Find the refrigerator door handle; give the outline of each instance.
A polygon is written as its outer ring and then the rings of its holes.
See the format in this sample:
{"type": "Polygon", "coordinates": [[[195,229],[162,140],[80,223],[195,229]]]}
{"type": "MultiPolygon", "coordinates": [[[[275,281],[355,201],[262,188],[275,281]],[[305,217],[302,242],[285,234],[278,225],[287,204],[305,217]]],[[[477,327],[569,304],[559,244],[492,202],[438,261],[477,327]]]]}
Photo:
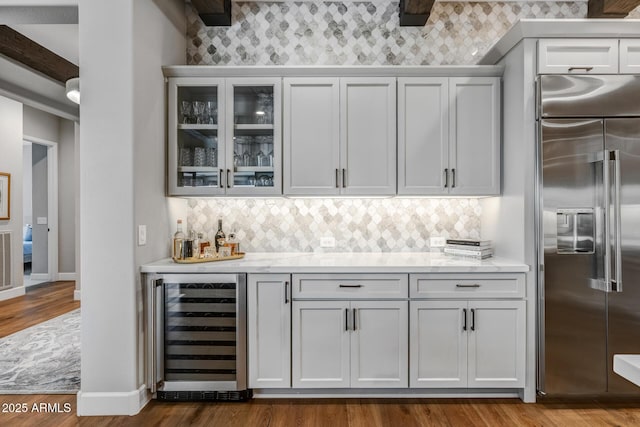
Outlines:
{"type": "Polygon", "coordinates": [[[604,150],[603,155],[603,188],[604,210],[604,290],[606,292],[612,292],[611,271],[611,235],[610,222],[611,214],[610,203],[611,199],[610,192],[611,187],[610,178],[610,166],[609,162],[610,158],[610,150],[604,150]]]}
{"type": "Polygon", "coordinates": [[[614,240],[613,244],[614,250],[614,259],[613,268],[615,275],[611,279],[611,290],[617,292],[622,292],[622,258],[621,235],[621,186],[620,155],[619,150],[610,151],[610,160],[613,160],[614,169],[613,178],[614,176],[613,191],[613,195],[614,199],[613,206],[614,211],[612,216],[614,223],[614,231],[613,229],[614,240]]]}

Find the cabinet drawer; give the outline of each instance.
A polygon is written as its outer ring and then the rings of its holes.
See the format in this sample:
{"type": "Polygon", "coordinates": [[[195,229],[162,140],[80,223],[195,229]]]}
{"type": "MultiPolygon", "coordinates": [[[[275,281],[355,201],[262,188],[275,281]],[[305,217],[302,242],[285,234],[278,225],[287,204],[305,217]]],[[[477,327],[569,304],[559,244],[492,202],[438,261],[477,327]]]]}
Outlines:
{"type": "Polygon", "coordinates": [[[386,274],[306,274],[294,275],[292,281],[293,299],[337,299],[394,298],[408,298],[408,275],[386,274]]]}
{"type": "Polygon", "coordinates": [[[518,274],[475,274],[471,275],[451,274],[412,274],[410,278],[410,298],[522,298],[525,294],[525,280],[524,275],[518,274]]]}
{"type": "Polygon", "coordinates": [[[618,70],[618,39],[543,39],[538,41],[538,74],[616,74],[618,70]]]}
{"type": "Polygon", "coordinates": [[[622,39],[620,42],[620,54],[619,65],[620,73],[632,74],[636,74],[640,73],[640,39],[622,39]]]}

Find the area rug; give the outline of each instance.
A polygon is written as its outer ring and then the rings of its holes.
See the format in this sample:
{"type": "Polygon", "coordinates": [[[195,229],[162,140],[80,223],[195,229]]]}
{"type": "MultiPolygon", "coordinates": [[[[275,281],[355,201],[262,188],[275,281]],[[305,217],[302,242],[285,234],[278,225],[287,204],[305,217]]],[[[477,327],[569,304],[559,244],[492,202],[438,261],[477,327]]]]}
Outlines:
{"type": "Polygon", "coordinates": [[[70,312],[0,339],[0,394],[61,394],[78,393],[80,386],[80,308],[70,312]]]}

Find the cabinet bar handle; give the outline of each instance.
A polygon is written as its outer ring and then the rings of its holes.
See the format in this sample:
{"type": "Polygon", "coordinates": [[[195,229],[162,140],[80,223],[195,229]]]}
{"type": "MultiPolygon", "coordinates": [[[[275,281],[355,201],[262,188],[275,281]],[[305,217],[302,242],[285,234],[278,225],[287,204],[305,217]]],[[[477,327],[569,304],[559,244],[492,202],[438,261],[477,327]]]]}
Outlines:
{"type": "Polygon", "coordinates": [[[568,70],[569,72],[577,70],[583,70],[587,72],[589,72],[593,70],[593,67],[589,67],[585,66],[583,67],[569,67],[568,70]]]}
{"type": "Polygon", "coordinates": [[[342,288],[359,288],[363,286],[360,284],[352,285],[348,285],[340,284],[339,287],[342,288]]]}
{"type": "Polygon", "coordinates": [[[342,187],[345,188],[347,187],[346,182],[346,169],[343,168],[342,171],[342,187]]]}
{"type": "Polygon", "coordinates": [[[357,309],[353,308],[355,309],[352,309],[353,319],[353,330],[354,332],[357,328],[357,321],[356,323],[357,315],[357,309]]]}
{"type": "Polygon", "coordinates": [[[339,181],[339,169],[336,168],[335,171],[335,176],[336,188],[340,188],[339,181]]]}
{"type": "Polygon", "coordinates": [[[463,313],[463,326],[462,330],[465,331],[467,330],[467,309],[462,309],[463,313]]]}
{"type": "Polygon", "coordinates": [[[455,188],[456,184],[456,175],[455,168],[453,168],[452,171],[452,184],[451,188],[455,188]]]}
{"type": "Polygon", "coordinates": [[[222,179],[224,171],[225,170],[221,169],[219,171],[219,187],[222,188],[223,188],[223,184],[222,179]]]}
{"type": "Polygon", "coordinates": [[[226,184],[227,188],[231,188],[230,179],[230,169],[227,169],[226,178],[226,184]]]}
{"type": "Polygon", "coordinates": [[[444,186],[445,188],[448,187],[448,168],[445,168],[444,171],[445,182],[444,186]]]}
{"type": "Polygon", "coordinates": [[[347,331],[349,330],[348,325],[348,315],[349,309],[347,308],[345,308],[345,331],[347,331]]]}
{"type": "Polygon", "coordinates": [[[471,331],[475,331],[475,309],[471,309],[471,328],[470,326],[471,331]]]}
{"type": "Polygon", "coordinates": [[[459,288],[478,288],[482,286],[479,284],[456,284],[456,287],[459,288]]]}
{"type": "Polygon", "coordinates": [[[287,304],[289,303],[288,292],[289,285],[289,281],[285,281],[284,286],[285,298],[284,303],[287,304]]]}

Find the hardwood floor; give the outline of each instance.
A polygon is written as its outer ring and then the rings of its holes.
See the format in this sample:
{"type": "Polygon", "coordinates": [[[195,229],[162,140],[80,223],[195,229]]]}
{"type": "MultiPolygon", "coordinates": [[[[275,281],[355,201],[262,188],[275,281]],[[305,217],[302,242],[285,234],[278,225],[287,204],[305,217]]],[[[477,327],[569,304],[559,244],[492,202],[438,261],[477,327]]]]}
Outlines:
{"type": "Polygon", "coordinates": [[[255,399],[248,403],[179,403],[151,402],[135,417],[76,417],[76,395],[0,395],[0,426],[70,426],[95,427],[128,426],[221,426],[228,427],[267,426],[271,427],[308,426],[351,427],[398,426],[406,427],[417,426],[487,426],[494,427],[545,426],[640,426],[640,403],[573,402],[561,401],[532,404],[525,404],[516,399],[406,399],[400,400],[374,399],[255,399]],[[27,413],[4,412],[5,404],[26,403],[27,413]],[[42,403],[50,403],[49,412],[40,412],[32,410],[40,408],[42,403]],[[70,412],[65,413],[65,404],[69,405],[70,412]]]}
{"type": "Polygon", "coordinates": [[[26,289],[26,295],[0,302],[0,338],[61,315],[80,307],[80,301],[74,301],[75,281],[61,281],[26,289]]]}

